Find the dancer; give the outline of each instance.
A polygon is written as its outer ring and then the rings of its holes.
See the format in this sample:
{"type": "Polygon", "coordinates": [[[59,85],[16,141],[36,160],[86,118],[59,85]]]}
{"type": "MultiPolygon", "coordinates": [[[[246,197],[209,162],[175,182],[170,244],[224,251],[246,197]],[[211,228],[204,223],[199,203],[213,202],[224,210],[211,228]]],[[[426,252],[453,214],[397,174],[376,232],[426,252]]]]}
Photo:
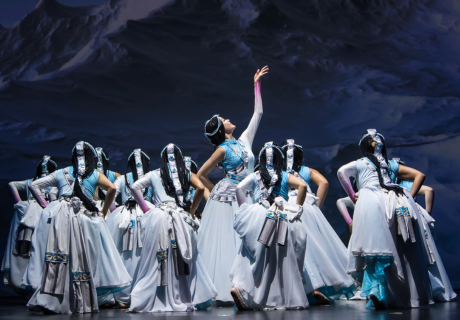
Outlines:
{"type": "Polygon", "coordinates": [[[126,270],[114,244],[102,215],[106,214],[115,194],[116,190],[112,183],[102,174],[96,170],[97,159],[96,152],[89,143],[80,140],[72,150],[72,166],[57,171],[32,183],[29,190],[44,209],[32,239],[32,255],[28,265],[29,273],[27,279],[34,281],[30,284],[37,289],[27,305],[32,310],[41,310],[47,313],[83,313],[98,312],[98,298],[105,302],[105,296],[121,290],[130,284],[131,278],[126,270]],[[59,188],[59,200],[49,205],[44,199],[41,189],[52,186],[59,188]],[[97,186],[106,191],[106,198],[101,215],[92,199],[97,186]]]}
{"type": "Polygon", "coordinates": [[[259,155],[260,164],[258,171],[247,176],[236,188],[236,194],[240,207],[235,216],[234,228],[243,241],[240,247],[231,272],[233,286],[231,294],[239,310],[271,308],[280,309],[302,309],[308,307],[308,300],[303,287],[305,283],[302,271],[306,248],[306,229],[302,224],[301,219],[303,210],[302,206],[306,198],[307,188],[302,180],[293,175],[283,171],[283,152],[272,142],[266,142],[259,155]],[[297,204],[289,204],[289,187],[298,191],[297,204]],[[254,195],[255,204],[245,202],[248,193],[254,195]]]}
{"type": "MultiPolygon", "coordinates": [[[[309,294],[310,302],[325,305],[330,303],[329,299],[338,299],[344,295],[347,299],[353,296],[356,289],[351,276],[347,274],[348,254],[347,249],[327,220],[320,209],[326,197],[329,188],[328,181],[318,171],[302,165],[303,161],[303,147],[295,143],[294,139],[287,139],[282,146],[286,171],[294,175],[307,184],[309,196],[303,205],[304,214],[301,220],[308,236],[307,246],[304,261],[304,273],[307,283],[304,291],[309,294]],[[317,185],[317,197],[314,196],[311,190],[311,184],[317,185]]],[[[297,203],[297,190],[289,192],[289,203],[297,203]]]]}
{"type": "Polygon", "coordinates": [[[260,80],[268,71],[267,65],[262,70],[258,70],[254,76],[255,106],[254,114],[247,128],[237,141],[232,135],[236,127],[229,120],[216,115],[206,122],[205,129],[205,135],[215,148],[215,152],[205,163],[198,172],[198,176],[206,188],[211,191],[202,215],[202,223],[198,237],[198,249],[202,256],[204,264],[218,291],[218,295],[216,299],[222,302],[233,302],[230,292],[232,285],[229,276],[232,266],[241,243],[240,239],[233,229],[234,215],[238,207],[235,191],[238,183],[254,170],[254,156],[252,152],[252,144],[263,113],[262,101],[260,91],[260,80]],[[215,186],[210,182],[207,176],[217,164],[225,170],[225,178],[215,186]]]}
{"type": "Polygon", "coordinates": [[[186,168],[182,154],[179,148],[173,144],[168,144],[161,153],[161,168],[150,172],[146,174],[132,185],[131,190],[133,196],[145,214],[141,219],[142,252],[131,293],[130,312],[190,311],[209,307],[213,298],[218,294],[206,270],[201,261],[200,256],[196,248],[196,236],[198,225],[194,220],[194,215],[197,207],[203,196],[204,187],[196,175],[186,168]],[[144,199],[142,189],[153,187],[153,198],[156,208],[151,210],[144,199]],[[188,196],[191,185],[196,189],[192,202],[188,196]]]}
{"type": "MultiPolygon", "coordinates": [[[[439,254],[431,232],[434,227],[435,220],[431,217],[428,211],[416,203],[418,209],[422,218],[425,235],[425,242],[429,252],[429,276],[433,294],[433,298],[435,302],[443,302],[452,301],[456,296],[456,294],[453,290],[451,283],[443,265],[442,260],[439,254]]],[[[346,221],[351,221],[350,226],[352,226],[352,219],[351,219],[347,209],[348,208],[354,211],[355,207],[353,202],[347,197],[338,200],[337,205],[346,221]]],[[[416,195],[426,195],[426,206],[432,208],[434,197],[434,192],[431,187],[423,185],[420,189],[424,188],[424,191],[419,191],[416,195]],[[433,198],[429,196],[433,194],[433,198]]],[[[400,179],[396,176],[395,182],[406,189],[410,192],[414,183],[409,180],[404,180],[400,179]]],[[[397,158],[393,158],[389,161],[398,163],[400,168],[405,165],[401,159],[397,158]]]]}
{"type": "MultiPolygon", "coordinates": [[[[97,159],[97,170],[102,174],[104,174],[111,183],[115,183],[116,179],[120,177],[120,173],[109,170],[109,158],[105,150],[100,147],[95,148],[97,159]]],[[[106,197],[105,191],[99,188],[96,188],[96,191],[93,197],[94,200],[96,200],[96,205],[99,211],[101,211],[106,197]]],[[[111,211],[115,209],[114,207],[111,207],[108,212],[107,216],[110,216],[111,211]]]]}
{"type": "Polygon", "coordinates": [[[374,129],[369,129],[362,135],[359,145],[364,158],[355,161],[341,167],[338,172],[339,180],[348,195],[356,204],[353,229],[349,245],[350,254],[348,272],[355,275],[358,281],[362,282],[362,296],[369,296],[371,300],[368,304],[368,308],[384,309],[388,307],[401,308],[417,307],[426,304],[432,303],[432,291],[430,286],[427,266],[429,262],[428,249],[424,240],[425,234],[421,216],[413,198],[423,183],[425,176],[417,170],[403,166],[398,166],[397,162],[387,160],[385,141],[383,136],[374,129]],[[392,183],[396,176],[405,179],[410,179],[414,181],[411,192],[392,183]],[[350,182],[350,177],[355,177],[360,193],[358,198],[355,193],[350,182]]]}
{"type": "MultiPolygon", "coordinates": [[[[131,171],[117,178],[114,184],[117,190],[115,196],[121,193],[122,205],[113,211],[111,215],[107,218],[106,222],[115,244],[126,268],[131,277],[134,278],[141,255],[142,245],[139,222],[143,215],[142,211],[132,196],[130,189],[134,182],[143,177],[145,172],[149,172],[150,159],[146,153],[140,149],[135,149],[128,158],[128,166],[131,171]]],[[[125,287],[122,292],[115,294],[115,299],[123,309],[129,306],[129,295],[133,286],[125,287]]],[[[141,191],[145,202],[151,210],[155,206],[151,203],[152,195],[152,188],[150,187],[141,191]]]]}
{"type": "MultiPolygon", "coordinates": [[[[11,286],[15,289],[23,289],[26,287],[22,285],[22,279],[28,263],[30,254],[30,244],[31,238],[42,209],[29,191],[28,187],[32,182],[53,172],[57,169],[57,165],[50,156],[46,155],[37,164],[36,172],[34,178],[22,181],[13,181],[8,184],[10,192],[15,202],[14,208],[15,210],[11,224],[5,252],[1,267],[4,277],[4,283],[11,286]],[[18,191],[25,191],[27,201],[22,201],[18,191]]],[[[55,201],[57,195],[58,189],[49,187],[42,191],[47,202],[55,201]]]]}

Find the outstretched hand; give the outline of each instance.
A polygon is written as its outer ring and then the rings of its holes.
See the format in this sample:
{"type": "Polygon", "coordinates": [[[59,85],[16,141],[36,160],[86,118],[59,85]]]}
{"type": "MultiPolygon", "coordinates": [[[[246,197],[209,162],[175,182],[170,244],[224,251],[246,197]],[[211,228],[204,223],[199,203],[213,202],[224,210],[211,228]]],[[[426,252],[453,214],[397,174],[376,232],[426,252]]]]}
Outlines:
{"type": "Polygon", "coordinates": [[[254,84],[255,84],[260,81],[261,77],[266,74],[267,74],[269,69],[268,66],[264,66],[261,71],[259,68],[254,76],[254,84]]]}

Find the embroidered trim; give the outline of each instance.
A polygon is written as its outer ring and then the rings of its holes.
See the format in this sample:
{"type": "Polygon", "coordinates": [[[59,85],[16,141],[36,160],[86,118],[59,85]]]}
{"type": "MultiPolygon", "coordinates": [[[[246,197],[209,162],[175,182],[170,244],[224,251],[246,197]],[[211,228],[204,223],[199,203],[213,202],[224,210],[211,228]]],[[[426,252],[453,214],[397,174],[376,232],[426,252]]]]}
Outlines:
{"type": "Polygon", "coordinates": [[[160,251],[157,252],[157,260],[160,261],[165,260],[168,256],[168,249],[160,251]]]}
{"type": "Polygon", "coordinates": [[[72,275],[73,281],[87,281],[91,280],[91,273],[89,272],[72,272],[72,275]]]}
{"type": "Polygon", "coordinates": [[[67,263],[69,260],[69,255],[67,254],[62,254],[46,252],[45,257],[45,262],[62,263],[67,263]]]}
{"type": "Polygon", "coordinates": [[[173,248],[177,248],[177,242],[174,238],[174,241],[172,238],[171,243],[171,247],[173,248]]]}

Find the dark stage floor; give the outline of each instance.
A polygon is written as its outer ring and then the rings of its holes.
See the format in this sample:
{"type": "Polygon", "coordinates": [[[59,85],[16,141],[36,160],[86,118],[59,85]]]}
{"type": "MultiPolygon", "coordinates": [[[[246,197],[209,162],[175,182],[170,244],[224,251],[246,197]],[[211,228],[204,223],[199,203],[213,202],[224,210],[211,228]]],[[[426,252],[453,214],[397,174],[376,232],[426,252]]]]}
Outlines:
{"type": "Polygon", "coordinates": [[[213,307],[206,311],[139,314],[131,314],[119,309],[102,309],[99,314],[73,315],[56,315],[48,316],[38,313],[28,312],[23,304],[18,301],[7,298],[0,299],[0,320],[39,319],[43,319],[47,318],[54,319],[80,318],[103,319],[136,319],[140,320],[152,318],[174,320],[202,320],[290,320],[326,320],[330,319],[345,320],[384,320],[388,319],[403,320],[413,320],[417,319],[428,320],[441,320],[460,319],[460,302],[455,302],[438,304],[417,309],[405,310],[374,311],[365,309],[366,301],[336,301],[330,306],[310,306],[309,310],[295,311],[245,311],[247,312],[236,311],[231,307],[213,307]]]}

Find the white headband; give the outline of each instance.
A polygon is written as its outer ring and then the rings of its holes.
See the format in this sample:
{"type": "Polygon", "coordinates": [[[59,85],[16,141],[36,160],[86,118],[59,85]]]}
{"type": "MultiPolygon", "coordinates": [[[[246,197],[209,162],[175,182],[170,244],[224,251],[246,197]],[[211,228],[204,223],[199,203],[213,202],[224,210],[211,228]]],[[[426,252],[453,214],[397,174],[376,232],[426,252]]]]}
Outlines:
{"type": "Polygon", "coordinates": [[[144,172],[142,163],[141,154],[141,149],[135,149],[133,152],[135,160],[137,175],[138,175],[138,179],[144,176],[144,172]]]}
{"type": "Polygon", "coordinates": [[[287,161],[286,172],[290,173],[293,171],[294,157],[294,147],[298,147],[298,148],[302,149],[302,146],[295,144],[295,143],[294,139],[288,139],[287,141],[287,145],[285,145],[281,148],[283,149],[288,148],[286,156],[287,157],[287,161]]]}
{"type": "MultiPolygon", "coordinates": [[[[183,206],[183,193],[182,186],[180,182],[177,167],[175,158],[174,153],[174,149],[175,145],[171,143],[170,143],[163,149],[162,154],[165,149],[166,149],[167,153],[168,162],[172,180],[173,180],[173,184],[176,192],[177,198],[180,202],[179,205],[183,206]]],[[[179,148],[178,149],[180,153],[182,157],[182,154],[179,148]]]]}

